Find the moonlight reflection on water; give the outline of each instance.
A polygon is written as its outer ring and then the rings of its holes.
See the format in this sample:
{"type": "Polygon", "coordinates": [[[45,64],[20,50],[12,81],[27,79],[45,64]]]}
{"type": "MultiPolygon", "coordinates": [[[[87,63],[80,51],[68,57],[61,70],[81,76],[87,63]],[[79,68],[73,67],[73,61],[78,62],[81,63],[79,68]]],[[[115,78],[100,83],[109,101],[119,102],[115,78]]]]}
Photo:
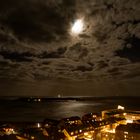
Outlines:
{"type": "Polygon", "coordinates": [[[138,110],[140,106],[139,100],[134,100],[134,102],[131,100],[117,100],[110,99],[106,100],[101,100],[93,101],[95,100],[90,101],[86,100],[85,101],[67,100],[58,100],[48,101],[48,100],[40,102],[31,102],[17,101],[7,100],[3,102],[0,102],[0,111],[1,109],[0,116],[0,120],[3,121],[41,121],[45,119],[45,118],[58,119],[74,116],[78,116],[82,117],[84,114],[92,112],[95,113],[99,113],[104,110],[109,109],[117,108],[118,104],[119,104],[126,107],[127,109],[134,110],[138,110]]]}

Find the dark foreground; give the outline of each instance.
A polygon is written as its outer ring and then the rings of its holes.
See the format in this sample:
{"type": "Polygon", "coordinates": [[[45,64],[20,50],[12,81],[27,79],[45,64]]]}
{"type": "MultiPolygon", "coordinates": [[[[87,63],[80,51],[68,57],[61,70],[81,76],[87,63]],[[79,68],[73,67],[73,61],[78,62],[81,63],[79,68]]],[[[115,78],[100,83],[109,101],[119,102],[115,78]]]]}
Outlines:
{"type": "Polygon", "coordinates": [[[140,140],[140,102],[139,97],[122,97],[94,98],[85,98],[81,97],[73,98],[74,97],[66,98],[36,98],[38,97],[22,98],[13,97],[9,98],[0,98],[0,140],[32,140],[30,139],[39,140],[132,140],[140,140]],[[118,105],[124,106],[125,108],[116,109],[118,105]]]}

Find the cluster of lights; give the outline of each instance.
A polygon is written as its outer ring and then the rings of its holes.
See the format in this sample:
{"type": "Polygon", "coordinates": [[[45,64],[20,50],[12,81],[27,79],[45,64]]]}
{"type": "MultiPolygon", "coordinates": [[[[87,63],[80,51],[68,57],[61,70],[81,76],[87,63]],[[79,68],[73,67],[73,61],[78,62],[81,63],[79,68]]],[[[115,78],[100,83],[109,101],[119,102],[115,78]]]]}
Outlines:
{"type": "Polygon", "coordinates": [[[126,123],[133,123],[133,120],[128,119],[127,118],[126,123]]]}
{"type": "MultiPolygon", "coordinates": [[[[81,129],[77,130],[74,131],[76,132],[71,132],[70,135],[65,134],[65,132],[63,129],[64,134],[70,139],[68,140],[76,140],[78,137],[83,138],[86,140],[93,140],[94,134],[96,134],[95,131],[92,130],[95,128],[91,127],[87,127],[86,130],[86,131],[81,129]]],[[[116,127],[117,126],[119,125],[119,122],[116,122],[113,126],[109,127],[108,124],[109,123],[100,124],[101,130],[100,129],[101,137],[103,133],[103,137],[104,137],[108,138],[110,134],[114,136],[116,127]]],[[[118,109],[121,113],[120,114],[124,116],[126,118],[124,122],[124,119],[122,123],[125,124],[129,123],[133,123],[133,121],[137,118],[134,116],[128,116],[129,114],[124,111],[123,112],[124,108],[125,107],[118,105],[118,109]]],[[[3,128],[3,129],[6,133],[6,135],[15,134],[19,134],[12,128],[3,128]]],[[[49,136],[48,132],[42,129],[42,124],[40,123],[36,123],[35,127],[38,128],[43,131],[43,135],[48,136],[49,136]]],[[[69,118],[66,120],[70,122],[70,124],[79,124],[79,121],[78,120],[72,121],[71,122],[69,118]]],[[[124,133],[124,139],[126,140],[128,137],[128,133],[126,130],[124,133]]],[[[17,139],[21,139],[23,138],[17,135],[17,139]]],[[[36,138],[33,136],[29,137],[33,140],[36,138]]],[[[98,117],[96,115],[92,115],[93,119],[94,118],[98,117]]],[[[41,99],[37,99],[37,101],[41,101],[41,99]]],[[[46,124],[46,128],[47,127],[50,125],[46,124]]],[[[59,130],[57,131],[61,133],[61,130],[59,130]]],[[[114,139],[113,137],[112,140],[114,139]]],[[[133,139],[133,136],[132,137],[133,139]]]]}
{"type": "Polygon", "coordinates": [[[15,134],[16,134],[16,133],[13,128],[3,128],[3,129],[6,133],[6,135],[15,134]]]}

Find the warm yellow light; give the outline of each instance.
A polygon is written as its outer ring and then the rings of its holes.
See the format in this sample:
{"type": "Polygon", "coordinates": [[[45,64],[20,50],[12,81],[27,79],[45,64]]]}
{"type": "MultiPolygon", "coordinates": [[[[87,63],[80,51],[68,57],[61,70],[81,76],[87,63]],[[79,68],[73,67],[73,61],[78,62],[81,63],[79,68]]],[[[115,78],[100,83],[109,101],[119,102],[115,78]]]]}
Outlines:
{"type": "Polygon", "coordinates": [[[131,120],[127,119],[126,122],[127,123],[133,123],[133,120],[131,120]]]}
{"type": "Polygon", "coordinates": [[[31,139],[34,140],[36,138],[33,136],[31,136],[31,139]]]}
{"type": "Polygon", "coordinates": [[[105,129],[104,132],[111,133],[115,133],[115,129],[110,129],[112,130],[105,129]]]}
{"type": "Polygon", "coordinates": [[[89,135],[86,137],[91,138],[92,138],[92,135],[89,135]]]}
{"type": "Polygon", "coordinates": [[[124,106],[118,105],[118,109],[120,110],[124,110],[126,108],[122,107],[124,106]]]}
{"type": "Polygon", "coordinates": [[[40,123],[37,123],[37,127],[40,128],[41,127],[40,123]]]}
{"type": "Polygon", "coordinates": [[[71,32],[74,34],[78,34],[82,32],[83,30],[83,25],[84,27],[83,20],[84,19],[77,19],[72,26],[71,32]]]}
{"type": "Polygon", "coordinates": [[[86,132],[83,134],[86,136],[89,134],[86,132]]]}
{"type": "Polygon", "coordinates": [[[127,130],[126,132],[125,130],[124,134],[128,134],[127,130]]]}
{"type": "Polygon", "coordinates": [[[124,116],[126,116],[126,113],[123,113],[124,116]]]}

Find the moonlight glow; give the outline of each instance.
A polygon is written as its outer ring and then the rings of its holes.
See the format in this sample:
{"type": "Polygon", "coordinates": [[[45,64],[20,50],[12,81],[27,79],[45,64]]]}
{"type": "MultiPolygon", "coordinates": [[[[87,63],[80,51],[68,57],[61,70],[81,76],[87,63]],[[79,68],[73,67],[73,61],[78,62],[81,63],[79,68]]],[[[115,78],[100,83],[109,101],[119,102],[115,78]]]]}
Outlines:
{"type": "Polygon", "coordinates": [[[82,19],[77,19],[79,20],[76,20],[71,29],[71,32],[74,34],[78,34],[82,32],[83,30],[83,24],[84,26],[83,21],[82,19]]]}

